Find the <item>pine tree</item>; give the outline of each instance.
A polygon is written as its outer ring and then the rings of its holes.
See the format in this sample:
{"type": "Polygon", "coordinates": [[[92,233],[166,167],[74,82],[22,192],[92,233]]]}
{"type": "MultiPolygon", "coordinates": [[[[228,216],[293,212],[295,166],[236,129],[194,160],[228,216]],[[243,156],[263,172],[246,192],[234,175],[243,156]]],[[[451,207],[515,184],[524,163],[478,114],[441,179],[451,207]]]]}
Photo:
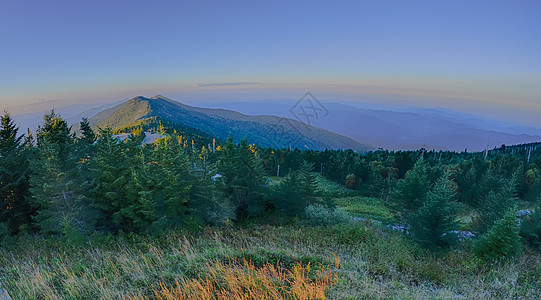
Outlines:
{"type": "Polygon", "coordinates": [[[29,194],[29,164],[30,152],[23,142],[23,136],[18,136],[18,129],[13,122],[9,114],[5,113],[0,120],[0,223],[5,223],[11,233],[17,233],[21,225],[30,225],[31,217],[35,212],[32,209],[28,202],[29,194]]]}
{"type": "Polygon", "coordinates": [[[397,212],[399,219],[409,224],[411,223],[413,215],[423,204],[426,196],[429,189],[430,185],[424,160],[420,158],[411,170],[406,173],[405,178],[399,181],[398,182],[393,192],[393,204],[394,208],[397,212]]]}
{"type": "Polygon", "coordinates": [[[474,251],[476,256],[488,262],[495,261],[511,257],[517,254],[520,249],[520,241],[518,221],[516,215],[516,208],[510,208],[501,219],[494,223],[494,224],[487,233],[474,243],[474,251]]]}
{"type": "Polygon", "coordinates": [[[449,178],[449,174],[445,173],[436,183],[432,189],[427,195],[422,206],[414,216],[411,226],[411,231],[415,239],[420,243],[426,247],[434,250],[443,248],[453,244],[456,241],[457,235],[454,231],[458,229],[458,225],[456,221],[456,212],[457,208],[454,202],[457,192],[457,185],[449,178]]]}

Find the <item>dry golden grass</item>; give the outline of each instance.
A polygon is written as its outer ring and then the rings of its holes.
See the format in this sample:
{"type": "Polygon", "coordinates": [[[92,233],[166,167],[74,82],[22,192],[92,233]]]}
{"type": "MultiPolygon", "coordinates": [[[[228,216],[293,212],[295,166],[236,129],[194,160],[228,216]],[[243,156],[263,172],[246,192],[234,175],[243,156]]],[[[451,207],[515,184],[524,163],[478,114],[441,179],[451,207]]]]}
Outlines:
{"type": "MultiPolygon", "coordinates": [[[[319,299],[325,299],[325,291],[339,280],[337,274],[332,273],[329,267],[320,266],[315,271],[309,263],[305,265],[298,263],[293,266],[291,270],[268,263],[259,268],[252,263],[244,259],[240,262],[224,263],[217,261],[207,264],[208,272],[206,276],[195,279],[185,279],[177,280],[175,286],[169,286],[164,283],[160,283],[158,288],[153,291],[155,299],[165,300],[182,299],[193,300],[228,299],[242,300],[251,299],[296,299],[300,300],[319,299]]],[[[143,296],[128,296],[127,299],[149,299],[143,296]]]]}
{"type": "MultiPolygon", "coordinates": [[[[384,230],[369,224],[356,224],[361,233],[371,230],[376,238],[356,239],[359,235],[351,235],[342,227],[297,227],[257,226],[253,228],[222,229],[210,228],[195,236],[172,232],[161,237],[119,236],[110,241],[94,242],[76,247],[38,238],[20,238],[12,248],[0,249],[0,282],[14,299],[66,299],[70,300],[101,299],[191,299],[178,292],[212,289],[207,299],[218,299],[220,290],[234,291],[233,287],[245,283],[265,281],[281,293],[278,299],[295,299],[295,289],[314,288],[314,298],[341,299],[541,299],[541,253],[527,249],[515,259],[490,266],[481,265],[470,250],[464,249],[439,255],[425,251],[399,233],[384,230]],[[243,258],[254,263],[250,267],[244,265],[243,258]],[[295,271],[300,262],[302,268],[295,271]],[[295,274],[304,280],[296,279],[295,274]],[[245,278],[251,272],[251,277],[245,278]]],[[[251,297],[264,299],[273,297],[271,292],[264,290],[269,296],[253,293],[251,297]]],[[[246,283],[241,291],[249,292],[248,288],[256,289],[246,283]]],[[[206,299],[200,294],[192,294],[192,299],[206,299]]]]}

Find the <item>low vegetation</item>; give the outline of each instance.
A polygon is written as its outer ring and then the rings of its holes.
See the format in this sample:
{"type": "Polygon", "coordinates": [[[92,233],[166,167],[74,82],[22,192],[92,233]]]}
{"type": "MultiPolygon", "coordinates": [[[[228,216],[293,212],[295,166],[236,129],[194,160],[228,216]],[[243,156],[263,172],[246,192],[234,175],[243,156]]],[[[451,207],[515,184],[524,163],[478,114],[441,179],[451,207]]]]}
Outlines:
{"type": "Polygon", "coordinates": [[[157,237],[129,235],[96,237],[88,243],[76,244],[34,236],[19,237],[8,247],[0,250],[0,279],[14,299],[181,299],[180,295],[190,298],[197,289],[204,290],[209,299],[220,299],[220,292],[253,291],[231,299],[247,299],[267,293],[277,293],[285,299],[322,299],[323,291],[328,299],[434,299],[479,299],[504,298],[535,299],[541,297],[541,255],[535,251],[527,249],[512,259],[488,265],[476,257],[470,244],[464,244],[458,249],[442,254],[436,254],[421,247],[403,234],[373,223],[362,222],[337,224],[323,227],[290,224],[283,226],[255,225],[244,228],[207,228],[198,233],[173,232],[157,237]],[[255,281],[266,286],[265,291],[248,289],[255,281]]]}
{"type": "Polygon", "coordinates": [[[236,145],[231,138],[213,148],[191,141],[179,131],[160,125],[156,130],[164,134],[152,144],[142,145],[144,131],[135,127],[125,142],[115,139],[112,128],[103,128],[95,135],[88,122],[81,122],[81,136],[72,136],[66,122],[53,112],[47,115],[35,138],[20,135],[8,114],[2,116],[0,131],[0,281],[14,299],[337,299],[489,299],[507,298],[532,299],[541,297],[541,222],[541,178],[537,165],[541,163],[541,152],[536,144],[504,147],[483,153],[428,152],[424,151],[395,152],[377,151],[360,155],[350,151],[307,151],[280,149],[260,149],[245,139],[236,145]]]}

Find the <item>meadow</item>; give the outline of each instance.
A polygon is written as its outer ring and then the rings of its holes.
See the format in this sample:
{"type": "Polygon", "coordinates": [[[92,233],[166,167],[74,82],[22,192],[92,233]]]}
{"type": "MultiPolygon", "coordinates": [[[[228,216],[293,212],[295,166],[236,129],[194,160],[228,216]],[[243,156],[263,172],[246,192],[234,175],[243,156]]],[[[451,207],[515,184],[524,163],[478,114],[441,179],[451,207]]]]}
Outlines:
{"type": "Polygon", "coordinates": [[[387,207],[371,198],[352,196],[352,192],[320,177],[318,181],[322,193],[338,195],[332,199],[340,206],[334,211],[320,207],[307,211],[307,217],[280,224],[275,218],[267,218],[242,224],[171,231],[158,236],[129,234],[107,235],[96,234],[86,239],[71,237],[54,238],[23,234],[16,237],[5,237],[0,248],[0,281],[14,299],[304,299],[533,299],[541,297],[541,254],[524,245],[520,255],[508,260],[487,264],[474,255],[470,241],[464,241],[449,251],[435,252],[424,249],[404,233],[392,230],[388,225],[387,207]],[[379,221],[353,221],[351,215],[362,216],[379,221]]]}

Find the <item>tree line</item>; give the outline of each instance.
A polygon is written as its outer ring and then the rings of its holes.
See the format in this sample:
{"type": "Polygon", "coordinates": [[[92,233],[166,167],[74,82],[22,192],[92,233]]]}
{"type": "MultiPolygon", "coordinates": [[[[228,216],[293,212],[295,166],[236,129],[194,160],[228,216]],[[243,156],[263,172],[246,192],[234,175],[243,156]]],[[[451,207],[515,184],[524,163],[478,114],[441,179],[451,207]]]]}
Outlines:
{"type": "Polygon", "coordinates": [[[68,233],[92,234],[92,232],[160,232],[177,227],[194,226],[198,224],[222,224],[228,222],[239,222],[265,214],[277,212],[290,217],[301,216],[308,203],[315,200],[315,175],[312,171],[313,166],[305,162],[298,171],[290,173],[282,182],[270,186],[264,171],[258,148],[244,140],[235,145],[231,137],[213,155],[207,147],[195,148],[174,130],[151,144],[143,144],[144,134],[143,130],[132,130],[125,142],[118,139],[110,128],[99,129],[96,134],[85,119],[80,124],[80,136],[72,134],[66,121],[52,111],[44,116],[44,123],[38,127],[35,139],[31,134],[21,135],[9,114],[2,115],[0,130],[0,223],[10,235],[22,232],[37,232],[47,235],[62,235],[68,233]]]}
{"type": "Polygon", "coordinates": [[[28,232],[57,236],[73,233],[88,235],[94,232],[112,233],[125,232],[145,233],[206,224],[218,225],[270,216],[288,218],[303,217],[308,206],[318,204],[333,209],[332,199],[321,197],[316,177],[321,176],[338,183],[362,196],[382,199],[406,231],[425,247],[436,250],[445,249],[453,245],[465,230],[473,232],[478,236],[476,247],[480,254],[502,251],[513,252],[521,238],[535,248],[541,245],[541,211],[540,207],[541,181],[541,149],[538,144],[521,145],[471,153],[442,151],[376,151],[360,154],[351,151],[331,150],[321,151],[261,148],[249,144],[246,138],[236,145],[231,137],[214,148],[194,144],[172,128],[156,128],[164,135],[151,144],[143,144],[144,131],[134,127],[125,142],[118,139],[111,128],[102,128],[95,133],[86,119],[80,122],[80,135],[71,134],[68,123],[53,112],[46,114],[35,135],[21,135],[9,114],[0,117],[0,230],[11,235],[28,232]],[[516,215],[522,207],[531,208],[518,228],[516,215]],[[503,247],[501,237],[510,247],[503,247]]]}

